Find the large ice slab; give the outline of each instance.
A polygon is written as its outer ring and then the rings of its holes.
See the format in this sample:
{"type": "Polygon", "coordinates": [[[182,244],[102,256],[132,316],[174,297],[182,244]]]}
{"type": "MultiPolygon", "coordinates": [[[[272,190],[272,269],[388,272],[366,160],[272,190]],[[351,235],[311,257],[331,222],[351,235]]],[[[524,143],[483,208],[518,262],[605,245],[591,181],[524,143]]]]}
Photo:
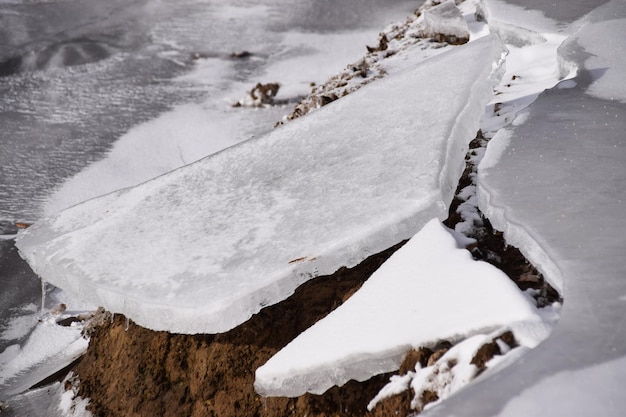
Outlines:
{"type": "Polygon", "coordinates": [[[259,139],[251,140],[146,183],[77,205],[29,228],[16,241],[22,255],[44,280],[115,312],[125,314],[139,324],[152,329],[186,333],[210,333],[226,331],[244,321],[265,306],[285,299],[302,283],[316,275],[332,273],[341,266],[352,266],[367,257],[413,235],[432,217],[446,218],[448,205],[461,173],[468,140],[473,135],[493,84],[493,69],[501,54],[499,41],[489,36],[422,63],[405,61],[406,69],[369,86],[259,139]]]}
{"type": "MultiPolygon", "coordinates": [[[[578,76],[541,95],[530,107],[525,121],[497,135],[489,145],[484,162],[479,168],[479,204],[495,225],[503,230],[508,241],[517,246],[563,291],[564,303],[559,324],[547,340],[494,379],[485,379],[425,414],[431,416],[529,416],[599,415],[606,416],[622,416],[626,407],[624,391],[626,348],[626,214],[626,106],[624,102],[624,45],[618,42],[626,25],[626,2],[612,0],[585,18],[579,28],[560,49],[563,59],[574,61],[580,68],[578,76]]],[[[569,7],[568,2],[558,2],[563,8],[569,7]]]]}
{"type": "Polygon", "coordinates": [[[520,322],[541,322],[536,309],[504,273],[488,263],[475,261],[467,250],[458,247],[457,241],[437,219],[433,219],[374,273],[358,292],[333,312],[300,335],[256,371],[255,389],[260,395],[296,397],[307,392],[320,394],[335,385],[341,386],[351,379],[363,381],[375,375],[399,369],[404,356],[412,347],[433,346],[442,339],[455,341],[471,335],[520,322]]]}

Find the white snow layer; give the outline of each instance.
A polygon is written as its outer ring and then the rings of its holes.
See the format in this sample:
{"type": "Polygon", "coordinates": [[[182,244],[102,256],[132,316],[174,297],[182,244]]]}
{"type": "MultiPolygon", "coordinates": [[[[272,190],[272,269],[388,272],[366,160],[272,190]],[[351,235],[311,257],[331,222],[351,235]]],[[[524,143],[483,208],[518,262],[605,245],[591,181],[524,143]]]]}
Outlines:
{"type": "Polygon", "coordinates": [[[77,327],[64,327],[57,325],[53,317],[48,317],[38,325],[23,346],[16,344],[8,346],[0,355],[0,396],[4,398],[24,391],[48,376],[64,368],[84,353],[87,349],[88,341],[81,336],[81,329],[77,327]]]}
{"type": "MultiPolygon", "coordinates": [[[[478,190],[480,206],[496,227],[504,231],[508,242],[520,248],[548,279],[563,291],[564,302],[559,323],[548,339],[494,378],[484,379],[425,413],[426,416],[591,416],[622,416],[626,407],[626,398],[623,394],[626,351],[626,262],[626,219],[624,215],[626,200],[626,106],[622,80],[625,73],[623,50],[623,29],[626,25],[626,3],[622,1],[598,2],[595,10],[577,23],[576,28],[559,50],[562,59],[571,61],[579,67],[578,75],[565,86],[546,91],[529,107],[525,119],[492,140],[506,139],[495,156],[490,155],[491,143],[485,156],[486,165],[479,165],[478,190]]],[[[567,11],[571,2],[556,2],[560,8],[567,11]]]]}
{"type": "Polygon", "coordinates": [[[74,206],[27,229],[15,241],[23,257],[44,280],[117,313],[123,313],[145,328],[184,333],[212,333],[226,331],[246,320],[263,307],[283,300],[306,280],[358,262],[416,233],[431,217],[446,218],[448,205],[462,170],[468,139],[473,136],[494,82],[494,69],[501,56],[500,43],[490,36],[418,64],[411,63],[403,70],[268,134],[233,147],[134,188],[123,190],[74,206]]]}
{"type": "Polygon", "coordinates": [[[434,218],[374,273],[358,292],[333,312],[300,335],[256,371],[255,390],[263,396],[298,396],[307,392],[321,394],[334,385],[341,386],[349,380],[365,380],[375,375],[398,369],[405,354],[412,348],[434,345],[442,339],[455,341],[485,330],[491,330],[520,321],[541,322],[536,309],[505,274],[488,263],[475,261],[467,250],[459,248],[456,239],[434,218]]]}

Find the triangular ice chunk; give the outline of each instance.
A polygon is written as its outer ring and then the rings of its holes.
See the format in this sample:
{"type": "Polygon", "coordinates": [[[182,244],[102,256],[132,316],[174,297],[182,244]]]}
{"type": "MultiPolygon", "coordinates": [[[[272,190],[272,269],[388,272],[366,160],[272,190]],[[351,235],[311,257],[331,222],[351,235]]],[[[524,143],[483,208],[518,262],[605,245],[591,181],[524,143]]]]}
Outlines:
{"type": "Polygon", "coordinates": [[[431,346],[443,339],[453,340],[523,321],[541,322],[536,309],[505,274],[488,263],[475,261],[467,250],[458,248],[455,238],[435,219],[425,225],[423,229],[376,271],[357,293],[329,315],[300,335],[256,371],[255,390],[263,396],[298,396],[308,392],[320,394],[335,385],[340,386],[352,379],[365,380],[375,375],[399,369],[403,357],[412,347],[431,346]]]}
{"type": "Polygon", "coordinates": [[[447,207],[463,167],[468,139],[473,137],[485,104],[491,93],[493,64],[500,58],[499,42],[489,36],[420,64],[405,60],[406,69],[370,85],[302,119],[290,123],[261,138],[251,140],[146,183],[77,205],[29,228],[17,239],[17,245],[34,270],[45,280],[109,310],[125,314],[139,324],[152,329],[184,333],[212,333],[226,331],[248,319],[266,305],[278,302],[290,295],[300,284],[317,275],[331,273],[343,265],[352,266],[367,257],[413,235],[429,218],[447,216],[447,207]]]}

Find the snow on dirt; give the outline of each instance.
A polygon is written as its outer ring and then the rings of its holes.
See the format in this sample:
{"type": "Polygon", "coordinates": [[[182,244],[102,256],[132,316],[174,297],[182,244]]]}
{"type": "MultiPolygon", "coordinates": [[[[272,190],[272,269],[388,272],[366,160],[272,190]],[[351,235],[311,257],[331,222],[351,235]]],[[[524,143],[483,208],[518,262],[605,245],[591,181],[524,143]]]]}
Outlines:
{"type": "MultiPolygon", "coordinates": [[[[304,332],[256,371],[255,390],[263,396],[298,396],[308,392],[321,394],[334,385],[341,386],[349,380],[365,380],[375,375],[397,370],[407,352],[412,348],[435,345],[440,340],[456,341],[478,333],[526,322],[525,327],[544,327],[536,308],[504,273],[488,263],[475,261],[467,250],[460,248],[452,234],[434,218],[374,273],[358,292],[328,316],[304,332]],[[442,302],[453,308],[440,309],[442,302]],[[384,309],[372,308],[373,305],[383,305],[384,309]]],[[[521,332],[517,338],[530,348],[536,346],[548,333],[537,332],[529,337],[521,332]]]]}

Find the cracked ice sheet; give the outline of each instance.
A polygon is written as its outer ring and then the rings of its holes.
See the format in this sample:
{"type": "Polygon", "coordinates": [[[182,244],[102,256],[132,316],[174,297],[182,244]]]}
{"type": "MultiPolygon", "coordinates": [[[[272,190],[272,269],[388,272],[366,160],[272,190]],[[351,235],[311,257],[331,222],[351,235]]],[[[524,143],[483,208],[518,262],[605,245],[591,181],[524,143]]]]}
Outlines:
{"type": "Polygon", "coordinates": [[[493,67],[502,54],[496,38],[487,37],[420,64],[406,62],[407,68],[258,139],[248,141],[134,188],[123,190],[73,207],[27,229],[16,241],[22,255],[44,280],[115,312],[122,313],[144,327],[183,333],[213,333],[229,330],[260,310],[289,296],[300,284],[317,275],[332,273],[341,266],[350,266],[414,234],[431,217],[446,218],[448,204],[462,170],[468,139],[473,135],[494,82],[493,67]]]}
{"type": "Polygon", "coordinates": [[[613,100],[593,88],[599,84],[610,82],[618,74],[624,76],[623,45],[595,42],[598,32],[604,32],[604,39],[618,39],[626,22],[626,3],[614,0],[599,8],[586,18],[560,51],[565,59],[573,60],[580,68],[577,78],[544,93],[530,107],[525,121],[493,139],[485,156],[486,165],[479,165],[479,188],[480,206],[497,228],[504,230],[507,241],[516,246],[545,274],[546,278],[563,291],[564,302],[559,323],[548,339],[494,379],[483,380],[425,414],[429,416],[518,416],[522,415],[571,416],[622,416],[626,407],[623,386],[626,352],[626,265],[624,261],[626,246],[624,207],[626,203],[626,108],[620,82],[612,93],[613,100]],[[608,69],[606,79],[595,71],[600,60],[608,69]],[[494,154],[492,145],[500,150],[494,154]]]}
{"type": "MultiPolygon", "coordinates": [[[[196,60],[191,71],[173,80],[173,88],[198,90],[208,97],[204,102],[178,105],[155,118],[133,127],[116,141],[104,157],[65,181],[45,200],[44,215],[48,216],[83,201],[120,189],[136,185],[253,137],[257,137],[269,131],[275,123],[291,110],[292,104],[250,111],[230,107],[258,82],[279,82],[281,86],[276,99],[293,99],[309,93],[311,82],[319,84],[362,56],[366,44],[373,44],[377,39],[379,24],[387,24],[387,19],[403,17],[410,7],[396,2],[390,5],[368,4],[371,20],[360,29],[348,29],[337,23],[333,31],[305,32],[273,26],[289,21],[292,13],[303,13],[282,7],[278,11],[271,5],[232,5],[224,3],[207,5],[206,17],[217,21],[216,27],[231,26],[205,46],[210,49],[239,51],[244,46],[254,53],[244,65],[239,61],[216,56],[196,60]],[[257,17],[270,16],[266,21],[257,17]]],[[[330,11],[321,6],[316,10],[325,15],[336,13],[336,5],[330,11]]],[[[367,13],[362,10],[351,15],[354,20],[367,13]]],[[[161,43],[169,40],[158,38],[161,43]]],[[[298,4],[305,9],[307,4],[298,4]]]]}
{"type": "Polygon", "coordinates": [[[498,1],[489,1],[484,7],[489,20],[488,25],[495,34],[500,37],[508,50],[506,58],[506,70],[490,104],[492,108],[486,113],[481,122],[481,130],[490,137],[499,129],[511,123],[520,123],[525,115],[523,111],[545,90],[553,87],[562,80],[572,78],[576,72],[575,66],[567,61],[561,60],[557,51],[568,35],[557,31],[555,22],[544,18],[538,11],[521,10],[521,8],[498,1]],[[523,23],[524,27],[518,26],[523,23]]]}
{"type": "MultiPolygon", "coordinates": [[[[543,327],[535,308],[504,273],[488,263],[475,261],[467,250],[459,248],[454,236],[434,218],[374,273],[358,292],[333,312],[300,335],[256,371],[255,391],[264,396],[298,396],[307,392],[321,394],[334,385],[341,386],[351,379],[362,381],[375,375],[399,369],[403,357],[412,348],[434,345],[442,339],[454,341],[479,333],[523,322],[543,327]]],[[[523,344],[534,347],[547,333],[535,340],[530,340],[522,332],[517,336],[523,344]]]]}

